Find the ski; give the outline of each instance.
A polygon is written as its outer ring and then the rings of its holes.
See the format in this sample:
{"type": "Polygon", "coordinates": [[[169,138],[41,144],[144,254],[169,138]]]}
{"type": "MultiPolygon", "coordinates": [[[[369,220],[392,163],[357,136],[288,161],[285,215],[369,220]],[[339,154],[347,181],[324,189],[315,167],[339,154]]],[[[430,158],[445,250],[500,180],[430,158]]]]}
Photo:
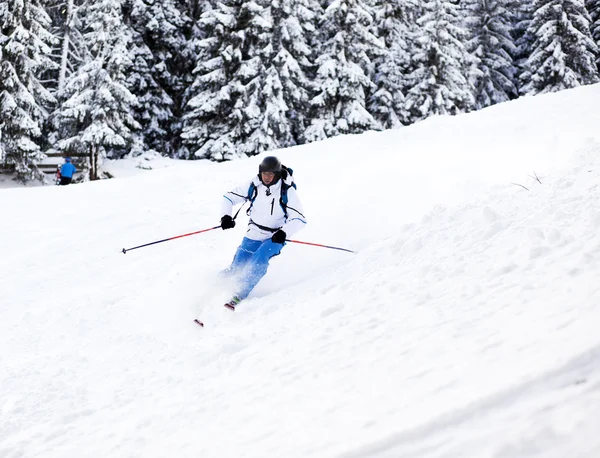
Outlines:
{"type": "Polygon", "coordinates": [[[224,304],[225,307],[233,311],[235,311],[235,307],[240,303],[242,299],[238,298],[240,297],[236,295],[228,302],[224,304]]]}
{"type": "MultiPolygon", "coordinates": [[[[222,305],[227,308],[235,312],[235,308],[238,303],[239,305],[240,299],[236,297],[234,297],[234,299],[222,305]]],[[[193,321],[201,327],[204,327],[204,323],[198,319],[194,319],[193,321]]]]}

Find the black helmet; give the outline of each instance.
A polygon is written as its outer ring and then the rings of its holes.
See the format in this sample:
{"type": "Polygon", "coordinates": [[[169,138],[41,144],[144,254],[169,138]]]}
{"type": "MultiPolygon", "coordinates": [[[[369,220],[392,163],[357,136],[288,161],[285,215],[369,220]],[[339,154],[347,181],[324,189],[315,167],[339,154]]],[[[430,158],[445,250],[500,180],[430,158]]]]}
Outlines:
{"type": "Polygon", "coordinates": [[[262,161],[259,166],[259,173],[266,172],[272,172],[276,174],[276,176],[281,176],[282,166],[280,162],[277,157],[273,156],[267,156],[262,161]]]}

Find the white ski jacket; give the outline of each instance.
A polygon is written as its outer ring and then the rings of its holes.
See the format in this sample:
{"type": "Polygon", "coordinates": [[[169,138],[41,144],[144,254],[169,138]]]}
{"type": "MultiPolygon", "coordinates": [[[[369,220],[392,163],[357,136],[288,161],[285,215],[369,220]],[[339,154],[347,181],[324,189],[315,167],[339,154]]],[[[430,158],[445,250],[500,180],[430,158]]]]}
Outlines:
{"type": "Polygon", "coordinates": [[[232,216],[232,211],[234,206],[251,200],[248,195],[252,183],[256,188],[256,196],[247,212],[250,218],[245,238],[262,241],[270,238],[278,229],[282,229],[288,237],[304,227],[307,223],[303,213],[303,209],[295,188],[291,186],[293,182],[293,176],[286,177],[285,182],[289,187],[287,191],[287,218],[280,201],[282,194],[282,178],[272,185],[267,187],[257,176],[255,178],[225,194],[221,208],[221,216],[227,215],[232,216]]]}

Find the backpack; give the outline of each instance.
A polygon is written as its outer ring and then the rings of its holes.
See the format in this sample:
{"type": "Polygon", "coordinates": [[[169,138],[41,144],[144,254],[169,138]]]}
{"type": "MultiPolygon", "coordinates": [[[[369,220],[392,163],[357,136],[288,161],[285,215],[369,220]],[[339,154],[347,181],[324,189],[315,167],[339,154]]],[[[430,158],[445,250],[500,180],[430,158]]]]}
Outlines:
{"type": "MultiPolygon", "coordinates": [[[[288,217],[287,210],[287,205],[288,199],[287,192],[290,187],[297,189],[296,183],[293,180],[293,169],[282,165],[281,182],[281,193],[279,201],[281,207],[283,211],[286,218],[288,217]],[[289,177],[292,177],[291,184],[287,184],[285,180],[289,177]]],[[[253,180],[249,187],[247,195],[247,199],[250,201],[250,205],[246,212],[249,216],[254,200],[256,199],[258,192],[257,187],[253,180]]]]}

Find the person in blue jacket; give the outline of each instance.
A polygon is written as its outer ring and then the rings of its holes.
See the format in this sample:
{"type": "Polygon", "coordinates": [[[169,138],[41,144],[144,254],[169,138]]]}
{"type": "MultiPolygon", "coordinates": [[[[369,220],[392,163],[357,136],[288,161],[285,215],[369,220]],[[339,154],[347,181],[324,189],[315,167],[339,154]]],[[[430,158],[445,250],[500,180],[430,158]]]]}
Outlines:
{"type": "Polygon", "coordinates": [[[65,157],[65,163],[61,166],[60,173],[61,174],[60,185],[67,185],[71,183],[73,176],[77,171],[75,166],[71,162],[71,157],[65,157]]]}

